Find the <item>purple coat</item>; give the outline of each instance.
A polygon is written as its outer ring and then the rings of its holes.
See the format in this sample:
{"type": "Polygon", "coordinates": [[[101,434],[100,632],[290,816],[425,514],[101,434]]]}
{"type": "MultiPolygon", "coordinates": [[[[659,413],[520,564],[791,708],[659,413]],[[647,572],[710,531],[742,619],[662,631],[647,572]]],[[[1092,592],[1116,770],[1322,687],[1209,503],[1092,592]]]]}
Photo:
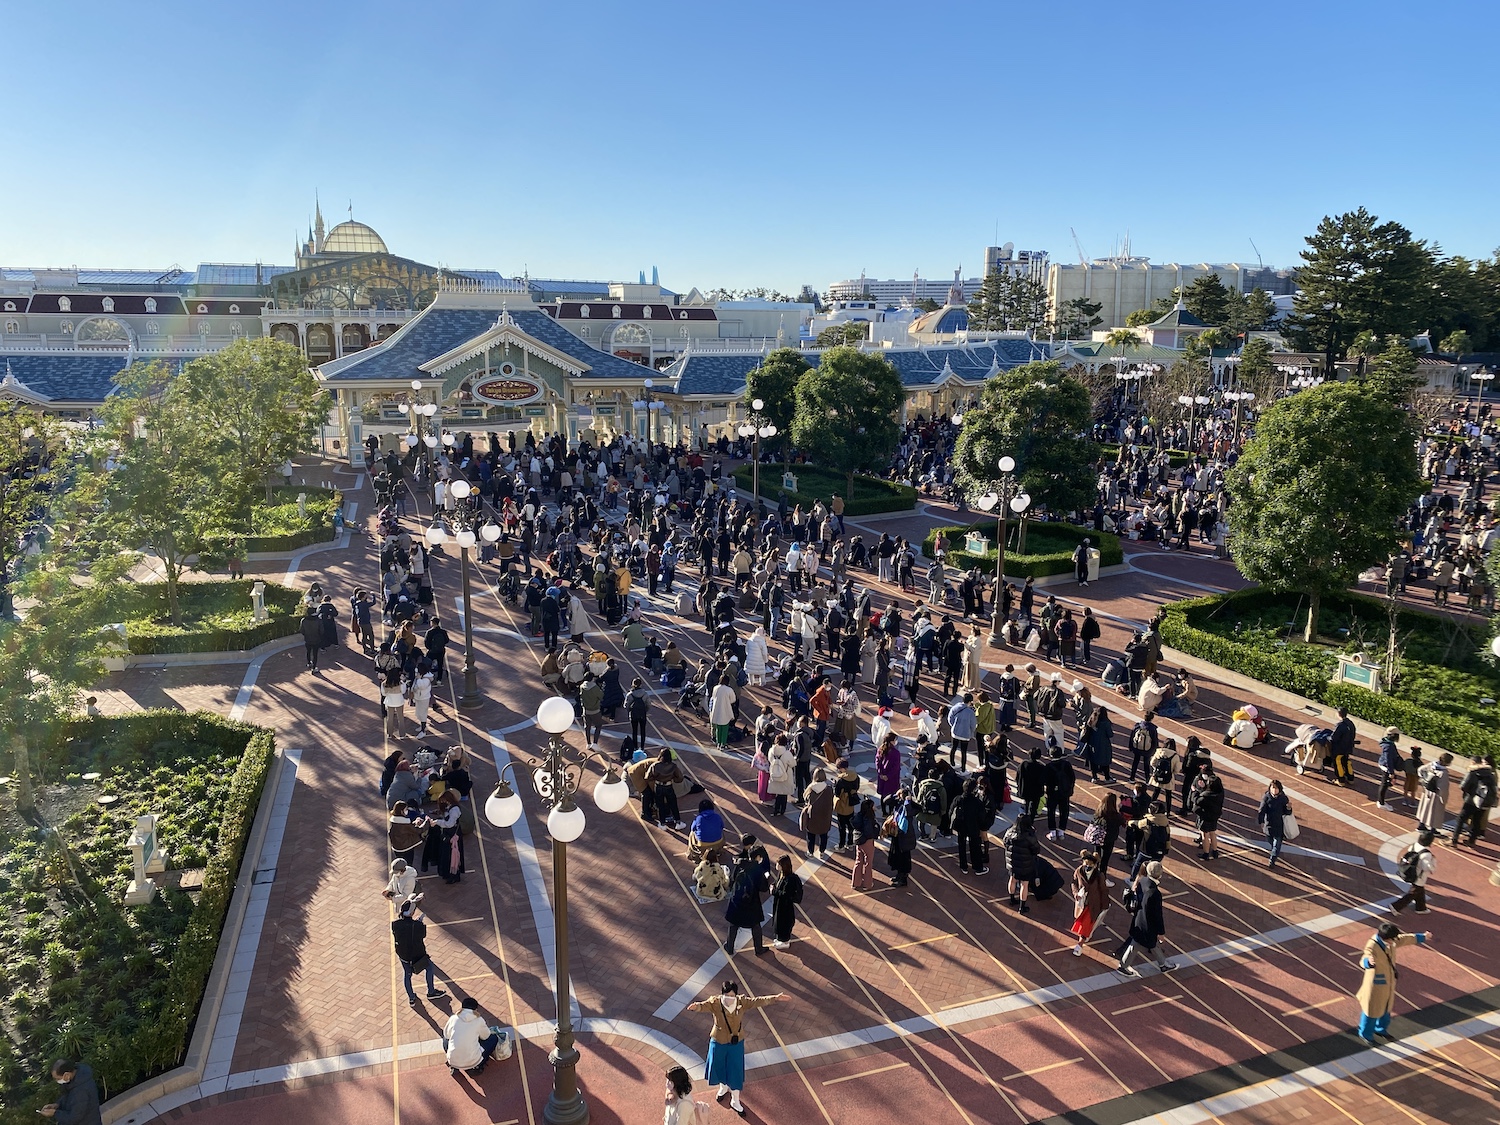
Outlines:
{"type": "Polygon", "coordinates": [[[901,759],[899,748],[894,746],[888,754],[877,753],[876,761],[877,777],[877,792],[882,798],[896,793],[900,787],[901,759]]]}

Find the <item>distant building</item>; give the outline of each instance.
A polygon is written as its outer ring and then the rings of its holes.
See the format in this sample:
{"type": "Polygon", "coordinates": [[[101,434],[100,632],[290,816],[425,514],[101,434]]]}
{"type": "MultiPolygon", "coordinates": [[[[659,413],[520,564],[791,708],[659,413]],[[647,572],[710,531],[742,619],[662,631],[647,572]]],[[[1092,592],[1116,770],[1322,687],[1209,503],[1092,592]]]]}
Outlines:
{"type": "Polygon", "coordinates": [[[988,246],[984,250],[985,276],[998,270],[1028,277],[1040,283],[1045,283],[1048,264],[1048,252],[1043,250],[1015,250],[1013,243],[1008,242],[1001,246],[988,246]]]}
{"type": "Polygon", "coordinates": [[[1099,315],[1104,326],[1121,327],[1131,312],[1151,307],[1159,298],[1172,298],[1174,290],[1188,285],[1197,279],[1217,272],[1222,282],[1241,294],[1260,287],[1274,297],[1293,293],[1296,289],[1295,271],[1243,265],[1238,263],[1208,264],[1153,263],[1146,257],[1101,258],[1085,263],[1051,262],[1046,277],[1050,305],[1054,311],[1080,298],[1102,305],[1099,315]]]}
{"type": "Polygon", "coordinates": [[[931,280],[922,278],[916,272],[910,280],[868,278],[862,273],[859,278],[830,283],[826,298],[831,302],[872,301],[881,306],[919,303],[924,300],[946,301],[955,284],[971,297],[982,285],[982,278],[960,279],[961,269],[955,271],[953,280],[931,280]]]}

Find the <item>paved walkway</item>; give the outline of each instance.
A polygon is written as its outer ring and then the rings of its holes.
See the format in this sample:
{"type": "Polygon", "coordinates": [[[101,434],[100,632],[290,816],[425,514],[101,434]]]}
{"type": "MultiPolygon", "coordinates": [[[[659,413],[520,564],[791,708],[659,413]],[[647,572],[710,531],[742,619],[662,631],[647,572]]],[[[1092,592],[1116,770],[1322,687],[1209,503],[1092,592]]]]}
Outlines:
{"type": "MultiPolygon", "coordinates": [[[[691,896],[682,835],[644,825],[634,804],[609,817],[583,799],[589,828],[569,852],[572,980],[582,1024],[580,1076],[597,1122],[658,1121],[662,1066],[681,1060],[700,1074],[708,1024],[682,1008],[728,976],[753,993],[791,993],[748,1025],[750,1119],[764,1121],[1031,1121],[1099,1105],[1339,1033],[1354,1022],[1357,952],[1394,891],[1394,860],[1411,818],[1374,809],[1371,754],[1352,791],[1293,776],[1289,788],[1304,832],[1276,872],[1267,871],[1253,816],[1266,777],[1287,772],[1274,748],[1242,752],[1217,747],[1226,712],[1243,700],[1204,680],[1196,725],[1164,724],[1180,739],[1192,730],[1213,746],[1229,790],[1222,861],[1198,861],[1180,817],[1165,887],[1169,950],[1181,971],[1124,982],[1110,971],[1125,918],[1116,906],[1082,958],[1069,957],[1071,911],[1066,892],[1023,917],[1007,906],[1002,863],[982,878],[958,874],[952,847],[923,845],[910,887],[853,893],[848,855],[808,862],[794,817],[774,818],[757,800],[747,754],[712,750],[701,717],[678,712],[664,695],[651,710],[652,739],[684,748],[687,766],[718,800],[731,836],[748,831],[801,865],[808,889],[790,951],[724,957],[722,911],[691,896]]],[[[479,824],[462,884],[426,880],[430,949],[451,997],[409,1009],[389,943],[383,805],[376,791],[385,745],[367,658],[345,646],[315,676],[302,671],[300,649],[270,656],[260,666],[136,669],[111,679],[111,705],[205,707],[276,727],[280,747],[297,753],[285,824],[235,1027],[220,1021],[221,1059],[198,1091],[159,1105],[164,1115],[211,1123],[272,1120],[536,1122],[550,1085],[552,994],[551,850],[535,797],[522,785],[528,815],[511,831],[479,824]],[[516,1059],[491,1067],[480,1080],[450,1078],[435,1052],[442,1023],[466,993],[524,1040],[516,1059]]],[[[1497,1119],[1493,1034],[1382,1060],[1275,1102],[1276,1119],[1363,1098],[1351,1121],[1497,1119]],[[1427,1111],[1412,1094],[1453,1088],[1427,1111]]],[[[500,762],[537,751],[540,648],[484,581],[475,586],[476,651],[486,703],[472,712],[441,711],[429,741],[466,747],[481,802],[500,762]]],[[[1488,842],[1475,851],[1441,851],[1433,892],[1435,946],[1404,958],[1398,1010],[1428,1008],[1500,984],[1491,956],[1497,930],[1486,876],[1500,852],[1488,842]]],[[[1067,592],[1107,614],[1101,651],[1118,652],[1128,621],[1145,621],[1160,602],[1238,583],[1231,566],[1204,557],[1132,550],[1132,572],[1067,592]]],[[[377,584],[377,560],[367,538],[356,535],[348,548],[303,560],[341,608],[355,586],[377,584]]],[[[455,561],[435,567],[445,624],[460,639],[455,561]]],[[[680,629],[661,601],[651,618],[692,656],[703,648],[702,628],[680,629]]],[[[1044,843],[1044,853],[1064,872],[1077,855],[1086,811],[1063,844],[1044,843]]],[[[1270,1121],[1269,1103],[1178,1119],[1270,1121]]],[[[1074,804],[1088,811],[1102,791],[1083,778],[1074,804]]],[[[618,639],[600,631],[590,639],[632,666],[618,639]]],[[[1300,720],[1267,708],[1278,739],[1300,720]]],[[[874,753],[865,739],[853,760],[868,775],[874,753]]],[[[1110,705],[1133,716],[1130,703],[1095,685],[1110,705]]],[[[616,748],[624,723],[606,728],[604,751],[616,748]]],[[[1024,654],[987,649],[996,665],[1024,654]]],[[[1116,752],[1117,779],[1128,770],[1128,752],[1116,752]]]]}

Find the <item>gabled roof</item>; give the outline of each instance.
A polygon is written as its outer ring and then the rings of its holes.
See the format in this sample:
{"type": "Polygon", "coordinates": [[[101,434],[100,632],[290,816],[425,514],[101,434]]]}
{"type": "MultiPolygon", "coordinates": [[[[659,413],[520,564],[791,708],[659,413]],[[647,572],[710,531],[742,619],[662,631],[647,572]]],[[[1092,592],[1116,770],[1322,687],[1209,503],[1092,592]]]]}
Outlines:
{"type": "Polygon", "coordinates": [[[1187,310],[1183,301],[1178,301],[1174,307],[1167,314],[1155,321],[1151,322],[1147,327],[1164,329],[1181,328],[1209,328],[1208,324],[1187,310]]]}
{"type": "Polygon", "coordinates": [[[129,357],[125,351],[114,350],[98,354],[39,354],[0,355],[0,379],[7,373],[37,400],[60,402],[102,403],[113,390],[113,379],[127,364],[129,357]]]}

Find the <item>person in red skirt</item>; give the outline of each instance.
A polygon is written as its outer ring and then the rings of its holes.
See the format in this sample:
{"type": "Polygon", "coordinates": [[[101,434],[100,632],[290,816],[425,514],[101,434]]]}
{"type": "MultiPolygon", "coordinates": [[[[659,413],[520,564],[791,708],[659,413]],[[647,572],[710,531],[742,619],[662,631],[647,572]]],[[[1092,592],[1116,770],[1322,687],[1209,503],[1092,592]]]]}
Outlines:
{"type": "Polygon", "coordinates": [[[1075,956],[1081,956],[1083,943],[1087,941],[1107,910],[1109,905],[1106,875],[1100,864],[1098,852],[1084,850],[1080,855],[1080,861],[1073,874],[1072,885],[1075,918],[1071,930],[1077,939],[1071,953],[1075,956]]]}

